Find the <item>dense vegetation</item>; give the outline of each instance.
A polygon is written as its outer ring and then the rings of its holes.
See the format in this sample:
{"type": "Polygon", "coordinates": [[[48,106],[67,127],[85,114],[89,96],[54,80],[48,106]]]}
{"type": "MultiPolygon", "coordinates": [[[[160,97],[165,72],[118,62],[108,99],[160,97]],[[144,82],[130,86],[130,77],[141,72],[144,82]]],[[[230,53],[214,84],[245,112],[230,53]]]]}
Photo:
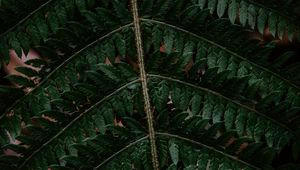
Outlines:
{"type": "Polygon", "coordinates": [[[0,170],[23,169],[27,170],[102,169],[137,169],[169,169],[199,170],[258,169],[300,170],[300,21],[300,2],[295,0],[122,0],[0,0],[0,47],[1,63],[0,110],[0,170]],[[26,55],[31,51],[35,51],[39,57],[28,60],[22,65],[16,67],[17,74],[8,74],[6,65],[13,60],[11,56],[14,51],[19,56],[26,55]]]}

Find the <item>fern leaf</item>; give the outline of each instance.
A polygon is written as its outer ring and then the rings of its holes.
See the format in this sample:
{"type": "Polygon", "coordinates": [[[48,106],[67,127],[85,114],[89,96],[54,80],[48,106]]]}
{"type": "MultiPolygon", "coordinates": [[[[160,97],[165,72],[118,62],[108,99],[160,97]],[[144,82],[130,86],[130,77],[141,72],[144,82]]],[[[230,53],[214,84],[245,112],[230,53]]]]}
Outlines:
{"type": "Polygon", "coordinates": [[[30,80],[22,76],[14,75],[8,75],[10,76],[6,76],[6,79],[10,80],[15,83],[21,86],[28,87],[33,87],[34,85],[34,83],[30,80]]]}
{"type": "Polygon", "coordinates": [[[169,149],[172,161],[174,165],[177,165],[179,160],[179,152],[178,145],[174,144],[176,143],[171,143],[169,149]]]}
{"type": "Polygon", "coordinates": [[[259,13],[257,20],[257,25],[259,33],[263,34],[264,32],[264,31],[267,21],[268,16],[267,16],[266,12],[262,9],[261,10],[260,8],[259,13]]]}
{"type": "Polygon", "coordinates": [[[237,4],[236,0],[231,0],[231,1],[228,8],[228,15],[231,23],[233,24],[235,23],[238,11],[238,2],[237,4]]]}
{"type": "Polygon", "coordinates": [[[219,0],[217,6],[217,13],[220,18],[223,16],[227,7],[227,2],[228,4],[227,0],[219,0]]]}
{"type": "Polygon", "coordinates": [[[0,145],[3,151],[0,155],[0,168],[5,169],[153,169],[284,169],[299,168],[294,164],[285,162],[295,162],[299,154],[299,115],[300,101],[298,48],[299,30],[298,17],[294,12],[300,4],[295,1],[210,0],[167,0],[119,1],[72,0],[50,1],[18,0],[0,1],[0,20],[2,24],[0,30],[0,47],[2,78],[0,88],[0,145]],[[37,52],[41,58],[27,61],[15,69],[22,75],[5,75],[11,58],[9,53],[15,51],[19,57],[26,55],[33,50],[37,52]],[[284,162],[273,162],[282,158],[283,153],[290,153],[291,157],[285,157],[284,162]],[[273,38],[267,39],[270,31],[273,38]],[[143,105],[147,106],[146,113],[143,105]]]}
{"type": "Polygon", "coordinates": [[[16,67],[16,71],[17,71],[29,77],[31,77],[38,76],[38,72],[35,70],[31,68],[27,67],[16,67]]]}
{"type": "Polygon", "coordinates": [[[257,14],[256,9],[253,5],[249,5],[248,10],[248,23],[253,30],[255,29],[256,23],[257,14]]]}
{"type": "Polygon", "coordinates": [[[275,37],[277,32],[277,16],[274,14],[273,13],[269,13],[269,18],[268,22],[271,34],[275,37]]]}
{"type": "Polygon", "coordinates": [[[248,3],[245,1],[241,1],[240,6],[240,14],[239,18],[240,16],[240,21],[243,26],[247,26],[246,25],[248,18],[248,3]]]}
{"type": "Polygon", "coordinates": [[[209,9],[211,14],[214,13],[215,9],[216,9],[217,1],[218,0],[209,0],[208,3],[208,9],[209,9]]]}

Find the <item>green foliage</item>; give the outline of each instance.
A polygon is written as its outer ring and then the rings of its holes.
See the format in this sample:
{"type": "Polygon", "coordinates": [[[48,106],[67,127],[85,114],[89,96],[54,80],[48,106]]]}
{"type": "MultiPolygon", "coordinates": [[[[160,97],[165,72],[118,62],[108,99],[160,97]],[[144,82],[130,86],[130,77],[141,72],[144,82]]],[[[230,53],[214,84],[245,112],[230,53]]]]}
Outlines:
{"type": "Polygon", "coordinates": [[[298,17],[288,10],[299,5],[295,1],[205,0],[148,0],[138,1],[143,47],[148,90],[153,120],[147,120],[142,82],[135,44],[135,30],[130,2],[123,0],[104,1],[106,0],[50,0],[43,5],[30,1],[23,2],[16,0],[10,2],[0,0],[0,18],[5,24],[0,30],[0,52],[2,64],[9,63],[9,49],[14,49],[18,55],[33,49],[38,52],[41,58],[26,61],[31,67],[22,66],[15,68],[21,75],[8,75],[4,77],[18,87],[12,87],[4,84],[0,86],[0,168],[5,169],[132,169],[153,169],[152,160],[157,159],[160,169],[182,169],[187,170],[206,169],[299,169],[300,141],[299,125],[300,101],[300,75],[299,52],[291,46],[298,46],[299,28],[298,17]],[[272,36],[279,39],[270,43],[253,41],[249,37],[249,32],[257,31],[262,34],[267,27],[272,36]],[[273,44],[287,36],[292,45],[283,49],[277,56],[278,46],[273,44]],[[153,121],[155,133],[156,148],[151,144],[148,123],[153,121]],[[17,17],[11,21],[6,17],[13,13],[17,17]],[[158,158],[153,158],[153,148],[158,154],[158,158]],[[279,161],[287,152],[291,156],[279,161]]]}
{"type": "Polygon", "coordinates": [[[290,17],[293,15],[293,11],[285,10],[280,9],[280,5],[284,5],[291,9],[294,2],[291,1],[287,2],[275,2],[271,1],[267,2],[243,0],[210,0],[212,1],[200,0],[198,1],[194,0],[193,3],[203,9],[207,7],[212,14],[216,11],[217,15],[221,18],[224,14],[227,8],[228,16],[232,24],[237,22],[244,26],[248,25],[253,29],[257,28],[261,34],[266,26],[269,26],[270,31],[274,37],[277,36],[281,39],[285,31],[287,31],[290,40],[292,40],[293,36],[297,36],[299,39],[299,25],[296,21],[300,18],[298,17],[290,17]],[[269,6],[273,6],[270,9],[269,6]],[[297,34],[294,34],[296,30],[297,34]]]}

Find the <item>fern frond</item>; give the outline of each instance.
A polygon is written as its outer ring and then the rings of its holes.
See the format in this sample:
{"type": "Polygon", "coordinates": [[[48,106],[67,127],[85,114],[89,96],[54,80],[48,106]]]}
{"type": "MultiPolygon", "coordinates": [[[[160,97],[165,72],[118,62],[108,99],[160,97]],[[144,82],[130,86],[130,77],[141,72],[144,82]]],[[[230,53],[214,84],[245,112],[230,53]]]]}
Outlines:
{"type": "MultiPolygon", "coordinates": [[[[114,158],[129,148],[137,144],[143,140],[147,139],[149,137],[147,136],[145,137],[144,137],[134,142],[133,142],[126,146],[122,149],[109,157],[110,158],[105,159],[102,163],[96,166],[95,169],[99,169],[101,168],[108,162],[112,159],[114,158]]],[[[131,166],[130,164],[128,168],[131,168],[131,166]]],[[[138,157],[134,158],[137,159],[138,159],[138,157]]],[[[132,153],[135,154],[137,153],[132,153]]]]}
{"type": "MultiPolygon", "coordinates": [[[[210,169],[217,168],[222,168],[227,169],[234,168],[257,169],[261,169],[239,159],[230,155],[225,154],[211,147],[193,140],[177,135],[166,133],[162,133],[158,131],[157,136],[166,140],[165,138],[169,139],[170,141],[175,140],[177,144],[176,145],[178,150],[175,154],[181,158],[183,162],[182,161],[183,166],[179,166],[174,163],[173,164],[169,164],[169,168],[174,168],[197,169],[212,168],[210,169]],[[201,148],[196,149],[197,147],[192,149],[190,145],[195,145],[199,147],[201,148]],[[233,163],[230,159],[235,161],[237,163],[233,163]]],[[[174,152],[173,154],[170,149],[170,158],[174,157],[174,152]]],[[[174,142],[169,142],[172,143],[174,142]]]]}
{"type": "MultiPolygon", "coordinates": [[[[157,79],[166,80],[170,82],[170,84],[168,83],[169,88],[169,92],[165,91],[164,93],[168,93],[166,96],[170,98],[175,108],[183,111],[190,112],[190,116],[194,116],[198,115],[204,119],[211,119],[213,123],[221,122],[225,122],[227,130],[235,129],[239,135],[243,136],[247,136],[258,142],[262,139],[266,139],[267,144],[271,147],[275,146],[279,150],[286,145],[286,144],[294,135],[291,129],[277,121],[249,107],[213,91],[186,83],[174,79],[156,75],[149,75],[150,78],[157,79]],[[279,143],[273,143],[276,141],[271,141],[274,136],[283,134],[287,134],[283,136],[283,140],[279,143]],[[190,110],[189,105],[196,101],[192,101],[197,97],[197,103],[190,107],[196,110],[190,110]],[[197,89],[209,94],[203,94],[195,92],[197,89]],[[180,86],[172,85],[174,83],[178,83],[183,85],[183,87],[180,86]],[[193,89],[194,90],[185,89],[184,85],[193,89]],[[258,118],[252,114],[257,114],[259,118],[258,118]],[[195,108],[195,105],[199,107],[200,108],[195,108]],[[281,128],[282,132],[278,133],[281,128]],[[228,110],[229,107],[232,110],[228,110]],[[247,119],[249,121],[246,124],[247,119]],[[267,135],[264,137],[262,136],[267,135]]],[[[168,104],[165,102],[164,107],[168,104]]],[[[153,103],[156,105],[158,103],[153,103]]]]}
{"type": "MultiPolygon", "coordinates": [[[[294,88],[298,89],[300,88],[296,85],[295,85],[276,73],[275,73],[260,66],[250,61],[244,57],[239,55],[232,51],[225,48],[218,44],[203,37],[197,35],[193,33],[176,26],[166,23],[158,21],[146,19],[142,19],[142,21],[159,24],[165,26],[169,27],[176,30],[181,31],[194,37],[205,42],[202,43],[212,44],[210,45],[215,46],[220,49],[225,51],[231,55],[242,60],[246,60],[246,62],[250,63],[250,64],[255,66],[264,71],[268,72],[274,76],[278,77],[278,78],[288,82],[294,88]]],[[[174,45],[170,42],[174,40],[170,40],[165,43],[168,45],[172,46],[174,45]]],[[[167,54],[169,52],[171,51],[166,49],[167,54]]],[[[173,34],[175,33],[171,33],[169,34],[173,34]]],[[[170,36],[172,35],[167,35],[170,36]]],[[[154,36],[156,36],[155,34],[154,36]]]]}
{"type": "MultiPolygon", "coordinates": [[[[114,116],[112,112],[106,112],[103,110],[109,110],[109,108],[102,108],[102,111],[98,110],[97,112],[97,107],[102,105],[108,100],[114,100],[112,97],[116,94],[125,89],[129,86],[135,84],[137,80],[129,83],[121,87],[117,90],[110,94],[105,97],[77,116],[70,122],[65,126],[60,129],[56,135],[46,140],[45,143],[41,144],[39,148],[31,152],[30,156],[25,159],[21,165],[20,163],[19,169],[29,166],[30,168],[30,162],[27,166],[27,162],[31,161],[31,159],[35,159],[43,157],[46,157],[42,155],[47,155],[46,151],[53,150],[55,145],[58,145],[54,148],[57,150],[61,150],[63,155],[63,146],[70,142],[71,145],[73,140],[78,142],[82,141],[87,134],[91,139],[96,133],[96,128],[101,128],[106,127],[102,125],[101,127],[97,126],[99,122],[94,122],[96,123],[91,122],[93,117],[85,118],[86,115],[91,114],[93,115],[102,113],[102,122],[104,121],[108,124],[113,121],[114,116]],[[64,143],[60,138],[69,138],[69,141],[64,140],[68,143],[64,143]],[[78,128],[78,120],[80,124],[78,128]],[[72,136],[74,138],[72,141],[72,136]],[[110,117],[110,119],[106,118],[110,117]]],[[[99,131],[104,131],[104,129],[99,129],[99,131]]],[[[98,118],[94,120],[100,120],[98,118]]],[[[38,165],[39,168],[42,165],[38,165]]],[[[114,107],[116,106],[111,105],[114,107]]]]}
{"type": "MultiPolygon", "coordinates": [[[[256,95],[254,101],[250,101],[246,102],[260,109],[258,103],[262,104],[269,94],[276,95],[271,98],[267,98],[277,103],[274,105],[279,105],[280,101],[289,101],[291,107],[298,106],[299,97],[296,95],[292,95],[298,93],[299,87],[276,73],[252,62],[230,50],[211,41],[179,28],[157,21],[152,21],[164,25],[163,29],[170,29],[165,27],[166,26],[175,29],[186,32],[194,38],[199,39],[191,42],[198,43],[197,47],[189,45],[190,50],[188,51],[191,55],[185,56],[183,46],[172,45],[172,54],[159,59],[165,61],[169,61],[165,68],[165,74],[169,75],[171,71],[177,77],[183,80],[185,76],[191,81],[197,84],[202,83],[203,85],[218,88],[216,85],[220,83],[222,87],[227,86],[227,92],[229,88],[233,90],[225,95],[233,95],[236,91],[239,96],[243,93],[243,89],[247,89],[247,93],[243,98],[236,96],[242,100],[248,99],[252,100],[251,94],[260,94],[262,100],[257,100],[256,95]],[[288,92],[294,91],[290,94],[291,96],[280,93],[275,94],[276,89],[284,90],[288,92]],[[265,88],[271,90],[264,94],[258,91],[265,88]],[[284,83],[279,82],[288,82],[289,86],[277,86],[284,83]],[[191,62],[190,68],[186,68],[187,61],[191,62]],[[235,83],[239,84],[239,88],[234,87],[235,83]],[[268,84],[264,84],[261,82],[269,82],[268,84]],[[192,59],[190,56],[196,56],[192,59]],[[186,72],[186,76],[182,73],[186,72]]],[[[155,68],[149,65],[149,71],[157,73],[155,68]]],[[[150,58],[155,61],[158,56],[154,53],[150,58]]],[[[188,45],[188,42],[184,42],[184,38],[182,38],[182,44],[188,45]]],[[[161,41],[165,43],[171,43],[162,39],[161,41]]],[[[159,74],[164,74],[161,69],[159,74]]],[[[169,31],[168,34],[176,33],[169,31]]],[[[181,41],[178,37],[176,41],[181,41]]],[[[147,19],[143,19],[150,22],[152,22],[147,19]]],[[[152,45],[157,47],[157,44],[152,45]]],[[[158,55],[163,55],[163,53],[158,55]]]]}
{"type": "MultiPolygon", "coordinates": [[[[8,33],[17,28],[17,27],[25,22],[35,14],[47,7],[50,4],[54,2],[54,0],[49,0],[42,4],[38,7],[38,8],[31,12],[19,21],[12,26],[7,30],[6,31],[1,33],[0,37],[1,37],[8,33]]],[[[0,5],[9,9],[14,10],[17,12],[27,11],[28,9],[28,7],[27,10],[21,9],[15,9],[17,8],[13,6],[17,6],[19,7],[27,9],[24,7],[20,6],[22,5],[18,6],[19,4],[14,2],[10,2],[6,1],[8,2],[2,2],[4,3],[0,5]]],[[[1,19],[6,21],[8,23],[7,18],[1,17],[1,19]]],[[[31,4],[37,3],[35,2],[31,2],[31,4]]],[[[29,7],[33,7],[31,6],[26,6],[29,7]]],[[[23,14],[21,15],[23,15],[22,17],[25,15],[23,14]]],[[[8,26],[7,24],[6,26],[8,26]]]]}
{"type": "MultiPolygon", "coordinates": [[[[99,38],[93,42],[87,45],[81,49],[71,56],[70,57],[69,59],[65,61],[61,64],[54,70],[45,77],[42,82],[39,83],[31,92],[32,93],[41,86],[46,83],[55,75],[58,70],[62,68],[77,57],[85,54],[86,50],[94,46],[98,43],[110,36],[117,32],[122,30],[127,27],[132,25],[133,24],[128,24],[105,35],[99,38]]],[[[14,106],[18,104],[19,101],[16,101],[10,108],[9,110],[13,108],[14,106]]],[[[97,61],[91,61],[90,64],[95,64],[95,62],[99,62],[99,60],[97,61]]],[[[33,62],[29,61],[28,60],[28,64],[30,64],[33,62]]],[[[87,58],[90,60],[90,57],[87,58]]],[[[104,61],[104,58],[101,59],[104,61]]],[[[20,101],[22,100],[24,99],[20,99],[20,101]]],[[[44,63],[43,61],[40,62],[44,63]]],[[[26,95],[30,95],[30,93],[29,94],[26,95]]],[[[2,116],[3,117],[4,113],[2,116]]]]}
{"type": "Polygon", "coordinates": [[[253,29],[257,28],[262,35],[264,30],[267,26],[269,28],[271,33],[275,37],[277,36],[282,39],[283,35],[287,33],[290,41],[292,41],[294,36],[298,36],[299,30],[299,25],[294,23],[297,19],[297,17],[293,18],[285,14],[290,12],[285,10],[284,12],[273,9],[260,4],[262,2],[257,2],[245,0],[223,0],[209,1],[204,0],[200,1],[194,1],[193,3],[197,5],[202,9],[209,8],[211,13],[217,12],[218,17],[222,17],[227,10],[228,16],[232,24],[235,24],[237,20],[241,25],[246,26],[246,25],[253,29]]]}
{"type": "Polygon", "coordinates": [[[138,1],[118,0],[108,1],[83,0],[41,1],[0,0],[0,20],[3,24],[0,29],[0,46],[1,66],[10,63],[10,52],[25,56],[31,51],[37,52],[40,58],[27,61],[21,66],[16,67],[17,75],[5,75],[6,67],[2,68],[0,91],[0,168],[5,169],[142,169],[148,170],[167,169],[299,169],[300,146],[299,123],[300,100],[298,42],[299,29],[297,9],[300,4],[294,0],[262,0],[148,0],[138,1]],[[270,35],[260,35],[270,31],[270,35]],[[10,87],[18,84],[18,88],[10,87]]]}

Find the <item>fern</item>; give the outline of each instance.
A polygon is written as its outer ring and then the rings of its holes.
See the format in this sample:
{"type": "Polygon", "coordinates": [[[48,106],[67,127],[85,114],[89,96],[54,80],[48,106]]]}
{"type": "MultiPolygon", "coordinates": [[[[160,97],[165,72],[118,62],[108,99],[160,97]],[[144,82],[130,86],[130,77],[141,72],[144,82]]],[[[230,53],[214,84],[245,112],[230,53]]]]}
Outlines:
{"type": "Polygon", "coordinates": [[[0,30],[0,42],[2,69],[10,60],[9,50],[14,50],[20,56],[32,49],[38,52],[41,58],[26,61],[31,67],[23,66],[15,67],[20,74],[3,76],[3,82],[0,87],[0,144],[1,148],[0,165],[1,169],[154,169],[280,169],[299,169],[300,140],[299,135],[300,90],[299,63],[299,30],[298,17],[294,12],[299,5],[296,1],[216,0],[173,0],[114,1],[75,0],[27,2],[16,1],[1,1],[0,19],[5,24],[0,30]],[[268,28],[275,41],[269,42],[261,42],[250,40],[249,33],[257,32],[263,35],[268,28]],[[287,36],[290,41],[285,48],[275,43],[285,41],[287,36]],[[13,88],[10,82],[18,86],[13,88]]]}
{"type": "MultiPolygon", "coordinates": [[[[270,31],[273,36],[277,36],[282,39],[285,32],[287,32],[290,41],[292,41],[294,35],[294,31],[299,32],[299,25],[293,23],[299,18],[295,17],[295,18],[288,17],[289,11],[282,12],[264,5],[262,2],[251,1],[243,0],[220,0],[212,1],[201,0],[193,2],[197,5],[202,9],[209,8],[211,13],[217,12],[218,17],[222,17],[228,7],[228,16],[230,19],[231,23],[235,23],[238,18],[241,25],[245,26],[247,25],[253,29],[257,27],[258,31],[262,34],[266,26],[269,26],[270,31]]],[[[288,1],[286,5],[288,6],[288,1]]]]}

